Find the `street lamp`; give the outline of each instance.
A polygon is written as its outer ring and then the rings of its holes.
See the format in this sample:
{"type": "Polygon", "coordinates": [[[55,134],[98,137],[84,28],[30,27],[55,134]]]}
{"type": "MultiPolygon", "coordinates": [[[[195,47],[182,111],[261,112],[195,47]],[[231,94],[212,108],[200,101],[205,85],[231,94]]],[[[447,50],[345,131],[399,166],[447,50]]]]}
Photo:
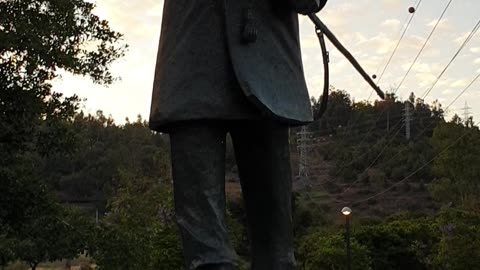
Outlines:
{"type": "Polygon", "coordinates": [[[347,270],[351,270],[351,260],[350,241],[350,216],[352,212],[352,210],[348,207],[344,207],[341,211],[341,212],[345,217],[345,228],[346,232],[345,236],[346,248],[347,266],[347,270]]]}

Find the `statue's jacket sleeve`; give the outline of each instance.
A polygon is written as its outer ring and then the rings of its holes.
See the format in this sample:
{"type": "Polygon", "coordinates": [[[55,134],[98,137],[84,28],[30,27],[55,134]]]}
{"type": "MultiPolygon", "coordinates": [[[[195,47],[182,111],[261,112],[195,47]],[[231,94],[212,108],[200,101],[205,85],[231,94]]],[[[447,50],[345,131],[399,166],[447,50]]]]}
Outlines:
{"type": "Polygon", "coordinates": [[[211,0],[207,1],[191,0],[165,0],[162,27],[155,76],[150,119],[150,127],[155,130],[164,130],[164,127],[179,121],[205,119],[237,119],[257,117],[269,117],[292,125],[306,123],[312,120],[310,101],[303,72],[298,29],[298,15],[287,4],[286,0],[211,0]],[[254,36],[246,39],[245,35],[246,25],[253,29],[254,36]]]}

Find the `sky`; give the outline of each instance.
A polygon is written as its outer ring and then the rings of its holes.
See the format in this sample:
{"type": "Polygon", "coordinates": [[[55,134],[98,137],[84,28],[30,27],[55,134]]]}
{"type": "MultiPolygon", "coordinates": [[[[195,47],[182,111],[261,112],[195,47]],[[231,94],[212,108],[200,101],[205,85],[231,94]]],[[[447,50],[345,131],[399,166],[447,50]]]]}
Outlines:
{"type": "MultiPolygon", "coordinates": [[[[480,19],[480,0],[329,0],[325,8],[318,15],[345,46],[353,54],[368,73],[380,75],[385,68],[384,74],[379,82],[382,89],[391,92],[398,88],[397,96],[401,99],[406,99],[412,91],[419,97],[429,89],[480,19]],[[443,18],[404,82],[398,87],[444,9],[449,1],[452,1],[443,18]],[[399,40],[407,21],[412,17],[411,23],[388,66],[386,64],[399,40]],[[408,12],[409,7],[419,4],[414,16],[408,12]]],[[[112,73],[122,79],[107,87],[93,84],[88,78],[64,74],[53,82],[55,91],[61,92],[68,96],[75,94],[86,100],[82,103],[82,109],[91,114],[101,109],[106,115],[112,115],[118,125],[124,123],[126,117],[133,120],[140,114],[144,119],[148,119],[156,58],[162,18],[163,0],[140,0],[130,1],[108,0],[97,0],[95,13],[108,21],[113,29],[124,34],[125,42],[130,46],[127,55],[112,65],[112,73]]],[[[445,107],[480,73],[480,33],[476,34],[466,45],[425,99],[428,104],[437,100],[445,107]]],[[[323,78],[321,52],[313,26],[307,17],[300,16],[301,43],[305,74],[310,95],[319,98],[323,88],[323,78]]],[[[337,89],[346,90],[355,101],[367,100],[371,92],[369,86],[340,53],[331,44],[327,43],[330,54],[330,84],[337,89]]],[[[449,108],[448,115],[456,113],[463,115],[463,109],[467,103],[474,120],[480,118],[480,78],[449,108]]],[[[377,98],[373,94],[370,101],[377,98]]]]}

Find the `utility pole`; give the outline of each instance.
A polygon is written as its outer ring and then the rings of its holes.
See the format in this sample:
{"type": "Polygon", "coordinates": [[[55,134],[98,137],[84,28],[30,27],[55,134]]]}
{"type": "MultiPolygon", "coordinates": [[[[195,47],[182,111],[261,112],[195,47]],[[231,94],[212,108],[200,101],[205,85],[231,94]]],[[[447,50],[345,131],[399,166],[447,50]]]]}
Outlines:
{"type": "Polygon", "coordinates": [[[467,102],[465,102],[465,106],[462,110],[464,111],[464,119],[463,119],[465,123],[465,125],[467,125],[470,117],[471,113],[470,111],[471,107],[469,107],[467,102]]]}
{"type": "Polygon", "coordinates": [[[405,130],[406,132],[406,136],[407,140],[410,140],[411,134],[411,119],[410,103],[409,101],[405,101],[405,116],[404,114],[405,120],[405,125],[406,129],[405,130]]]}
{"type": "Polygon", "coordinates": [[[297,177],[305,186],[311,186],[311,183],[309,175],[309,163],[310,165],[309,157],[309,153],[311,148],[313,147],[312,143],[313,139],[311,138],[312,132],[308,132],[307,127],[303,126],[300,132],[297,133],[297,147],[299,154],[299,169],[297,177]]]}

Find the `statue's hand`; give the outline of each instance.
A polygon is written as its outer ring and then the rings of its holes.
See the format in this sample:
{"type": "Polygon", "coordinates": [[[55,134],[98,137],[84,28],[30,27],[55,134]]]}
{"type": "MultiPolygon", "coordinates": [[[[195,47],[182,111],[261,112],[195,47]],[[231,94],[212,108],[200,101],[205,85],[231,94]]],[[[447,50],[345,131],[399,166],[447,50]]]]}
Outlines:
{"type": "Polygon", "coordinates": [[[328,0],[288,0],[288,1],[292,7],[296,12],[301,14],[306,15],[319,12],[325,5],[327,1],[328,0]]]}

